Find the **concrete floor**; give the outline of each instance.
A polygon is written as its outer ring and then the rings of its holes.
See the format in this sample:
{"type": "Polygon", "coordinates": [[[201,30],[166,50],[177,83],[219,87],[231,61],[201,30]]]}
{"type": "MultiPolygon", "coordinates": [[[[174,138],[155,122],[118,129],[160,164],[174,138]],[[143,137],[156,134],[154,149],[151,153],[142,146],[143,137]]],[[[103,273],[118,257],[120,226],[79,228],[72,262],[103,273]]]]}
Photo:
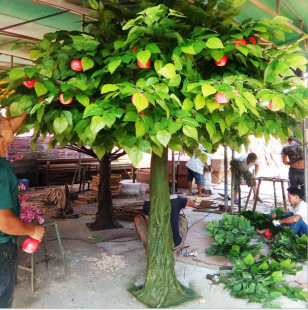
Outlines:
{"type": "MultiPolygon", "coordinates": [[[[56,258],[50,261],[50,271],[46,270],[45,263],[36,264],[36,290],[31,292],[30,272],[19,270],[13,305],[14,308],[41,308],[66,309],[70,308],[105,309],[133,309],[146,308],[126,290],[131,287],[143,284],[146,276],[146,254],[136,233],[132,222],[120,221],[124,228],[105,231],[90,232],[85,223],[93,222],[98,206],[94,203],[86,205],[74,206],[74,210],[80,217],[75,219],[57,220],[65,252],[69,274],[65,276],[61,259],[56,258]],[[81,239],[100,235],[106,239],[102,242],[90,243],[81,239]]],[[[231,297],[228,291],[223,289],[223,284],[211,285],[211,281],[206,279],[206,274],[212,274],[218,271],[212,269],[175,261],[175,269],[178,280],[186,286],[193,288],[200,295],[199,299],[184,304],[179,307],[185,309],[195,308],[199,309],[246,308],[262,308],[262,304],[254,303],[249,303],[245,300],[231,297]]],[[[222,219],[220,214],[211,214],[200,212],[195,212],[190,208],[186,208],[185,213],[188,219],[189,227],[206,216],[207,221],[222,219]]],[[[59,254],[59,249],[54,230],[52,227],[48,232],[48,247],[53,255],[59,254]]],[[[282,298],[278,301],[283,302],[283,308],[307,309],[307,303],[302,301],[295,302],[286,298],[282,298]]],[[[30,262],[30,255],[20,251],[20,258],[19,263],[25,266],[30,262]]],[[[297,277],[302,283],[307,283],[307,267],[297,277]]],[[[35,254],[38,260],[43,257],[43,246],[35,254]]],[[[214,186],[216,192],[223,192],[223,184],[214,186]]],[[[124,200],[127,202],[145,199],[143,197],[137,197],[124,200]]],[[[49,217],[55,213],[50,212],[45,218],[49,217]]]]}

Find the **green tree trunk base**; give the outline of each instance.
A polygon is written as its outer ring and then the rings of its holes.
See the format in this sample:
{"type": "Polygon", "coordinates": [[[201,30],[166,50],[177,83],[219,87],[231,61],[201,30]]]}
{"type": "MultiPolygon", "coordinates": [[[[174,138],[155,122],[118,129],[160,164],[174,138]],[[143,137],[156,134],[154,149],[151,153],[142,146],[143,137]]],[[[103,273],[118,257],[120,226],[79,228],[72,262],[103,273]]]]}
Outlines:
{"type": "Polygon", "coordinates": [[[166,283],[151,285],[146,285],[133,288],[127,290],[142,303],[150,308],[168,308],[176,306],[199,298],[196,292],[184,286],[178,281],[172,285],[166,286],[166,283]],[[160,287],[159,291],[156,290],[160,287]]]}

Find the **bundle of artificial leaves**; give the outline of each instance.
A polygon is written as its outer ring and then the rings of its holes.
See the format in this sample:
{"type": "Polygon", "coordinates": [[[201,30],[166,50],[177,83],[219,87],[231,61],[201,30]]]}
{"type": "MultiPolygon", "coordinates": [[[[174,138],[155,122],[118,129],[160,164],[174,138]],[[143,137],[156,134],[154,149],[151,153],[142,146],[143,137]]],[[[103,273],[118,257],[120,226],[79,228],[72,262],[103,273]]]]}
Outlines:
{"type": "Polygon", "coordinates": [[[255,236],[255,230],[248,220],[241,216],[232,216],[226,213],[223,213],[222,220],[218,221],[213,221],[207,225],[207,235],[214,237],[215,242],[213,242],[211,247],[206,249],[206,253],[209,255],[225,256],[229,258],[230,262],[234,263],[236,259],[244,257],[250,253],[253,255],[256,255],[262,247],[262,242],[250,245],[251,238],[255,236]]]}
{"type": "Polygon", "coordinates": [[[281,261],[289,258],[293,261],[302,262],[307,261],[307,243],[308,239],[306,235],[300,237],[296,237],[294,230],[290,230],[289,228],[285,228],[284,231],[276,235],[275,239],[272,245],[271,251],[271,255],[275,260],[281,261]]]}
{"type": "MultiPolygon", "coordinates": [[[[302,270],[302,266],[296,267],[294,262],[292,263],[290,259],[285,260],[281,262],[274,260],[269,261],[269,256],[260,255],[260,257],[256,262],[251,254],[242,259],[237,260],[230,273],[221,274],[220,282],[225,283],[225,287],[231,291],[230,295],[240,298],[249,299],[249,302],[257,302],[264,303],[264,308],[276,308],[281,306],[276,303],[272,303],[273,300],[281,296],[286,296],[293,300],[301,300],[306,301],[308,296],[306,291],[301,288],[288,286],[286,281],[282,279],[285,274],[295,275],[297,271],[302,270]]],[[[224,267],[220,268],[225,270],[228,268],[224,267]]]]}

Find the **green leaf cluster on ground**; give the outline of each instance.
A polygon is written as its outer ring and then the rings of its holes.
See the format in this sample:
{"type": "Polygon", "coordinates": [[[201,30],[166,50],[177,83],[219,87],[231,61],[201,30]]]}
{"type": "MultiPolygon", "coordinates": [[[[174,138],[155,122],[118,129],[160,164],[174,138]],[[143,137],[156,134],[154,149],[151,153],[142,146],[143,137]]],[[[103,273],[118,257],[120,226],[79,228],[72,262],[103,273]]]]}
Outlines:
{"type": "Polygon", "coordinates": [[[262,247],[262,243],[259,243],[251,245],[251,239],[256,235],[254,227],[250,225],[250,222],[242,216],[233,216],[223,212],[223,218],[219,221],[213,221],[207,225],[207,235],[214,237],[215,242],[213,242],[211,247],[206,249],[206,253],[209,255],[225,256],[229,258],[230,262],[234,263],[236,259],[244,257],[248,254],[256,255],[262,247]]]}

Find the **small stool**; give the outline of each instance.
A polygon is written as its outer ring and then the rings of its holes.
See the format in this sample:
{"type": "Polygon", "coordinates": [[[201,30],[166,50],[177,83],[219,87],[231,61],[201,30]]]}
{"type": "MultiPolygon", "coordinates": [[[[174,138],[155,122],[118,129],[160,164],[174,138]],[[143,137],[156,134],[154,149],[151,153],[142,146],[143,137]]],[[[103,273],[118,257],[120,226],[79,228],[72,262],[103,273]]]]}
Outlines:
{"type": "MultiPolygon", "coordinates": [[[[47,240],[48,242],[47,235],[47,230],[46,228],[43,240],[44,248],[44,252],[45,258],[39,261],[35,262],[35,255],[34,257],[35,252],[31,254],[31,258],[30,267],[27,267],[19,265],[18,266],[20,269],[31,272],[31,290],[34,291],[35,289],[35,264],[45,261],[47,270],[50,270],[49,261],[49,260],[54,258],[56,257],[51,257],[47,252],[47,240]]],[[[66,264],[64,251],[61,239],[58,228],[57,222],[55,221],[48,221],[50,222],[46,222],[40,226],[46,227],[53,226],[54,226],[56,232],[61,254],[63,261],[64,271],[66,275],[68,274],[66,264]]]]}
{"type": "MultiPolygon", "coordinates": [[[[284,179],[272,177],[256,177],[255,180],[258,180],[258,183],[256,195],[253,207],[253,211],[255,211],[259,194],[260,187],[261,183],[261,181],[269,181],[273,182],[274,196],[275,209],[276,208],[277,208],[276,185],[275,187],[276,182],[280,182],[281,184],[283,201],[284,205],[284,208],[287,209],[287,205],[285,193],[284,188],[284,182],[288,182],[286,183],[289,184],[289,179],[284,179]]],[[[247,200],[244,209],[246,210],[250,196],[252,191],[252,187],[251,187],[249,192],[247,200]]]]}

